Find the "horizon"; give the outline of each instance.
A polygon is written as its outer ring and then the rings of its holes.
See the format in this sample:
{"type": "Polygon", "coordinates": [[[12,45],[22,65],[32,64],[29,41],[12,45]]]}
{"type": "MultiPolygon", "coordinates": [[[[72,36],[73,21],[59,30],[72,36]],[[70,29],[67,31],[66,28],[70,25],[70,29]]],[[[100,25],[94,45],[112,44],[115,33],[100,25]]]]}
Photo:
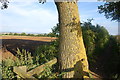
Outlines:
{"type": "MultiPolygon", "coordinates": [[[[40,4],[37,2],[25,2],[27,3],[19,2],[11,2],[9,5],[8,9],[4,10],[0,10],[0,17],[2,18],[0,22],[1,27],[0,32],[18,32],[23,33],[21,32],[30,33],[48,33],[52,31],[51,28],[53,28],[58,22],[58,15],[56,7],[54,3],[50,2],[48,2],[44,4],[40,4]]],[[[112,21],[110,19],[106,19],[104,15],[103,14],[99,14],[98,11],[97,7],[102,4],[104,4],[104,2],[78,2],[78,5],[80,17],[80,21],[82,22],[86,22],[88,20],[86,19],[91,19],[93,18],[92,24],[94,25],[98,24],[106,28],[110,35],[118,35],[118,22],[112,21]],[[90,7],[85,7],[88,6],[90,7]]]]}

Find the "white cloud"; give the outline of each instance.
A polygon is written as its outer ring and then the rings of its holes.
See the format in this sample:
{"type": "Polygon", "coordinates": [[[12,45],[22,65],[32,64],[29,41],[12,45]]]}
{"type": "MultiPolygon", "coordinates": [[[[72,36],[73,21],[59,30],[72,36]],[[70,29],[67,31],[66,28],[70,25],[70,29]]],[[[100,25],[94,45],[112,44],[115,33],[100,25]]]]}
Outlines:
{"type": "MultiPolygon", "coordinates": [[[[57,13],[54,11],[49,10],[44,8],[37,8],[29,9],[31,10],[22,7],[18,5],[18,6],[11,4],[13,5],[10,5],[9,9],[6,10],[2,12],[2,24],[1,22],[2,27],[2,31],[10,31],[14,32],[12,31],[16,32],[14,31],[20,32],[18,31],[27,32],[37,32],[44,33],[48,33],[53,26],[56,25],[57,21],[58,23],[57,18],[57,13]]],[[[32,4],[28,6],[29,8],[32,4]]]]}
{"type": "MultiPolygon", "coordinates": [[[[2,30],[0,30],[2,33],[2,31],[17,32],[33,32],[46,33],[50,32],[52,27],[56,25],[57,22],[58,24],[58,19],[57,12],[54,10],[49,9],[49,6],[48,8],[42,7],[37,7],[39,6],[33,7],[34,3],[30,2],[29,2],[25,1],[27,2],[15,3],[14,2],[9,4],[9,8],[5,10],[0,11],[0,15],[3,15],[1,16],[0,17],[0,26],[2,26],[2,30]]],[[[84,12],[81,8],[80,17],[81,21],[86,21],[87,19],[94,18],[93,24],[98,24],[102,25],[112,34],[117,34],[118,30],[117,29],[117,23],[113,22],[109,21],[111,20],[106,20],[106,18],[100,14],[99,14],[96,12],[96,8],[95,8],[91,10],[89,10],[89,9],[85,11],[84,9],[84,12]]]]}

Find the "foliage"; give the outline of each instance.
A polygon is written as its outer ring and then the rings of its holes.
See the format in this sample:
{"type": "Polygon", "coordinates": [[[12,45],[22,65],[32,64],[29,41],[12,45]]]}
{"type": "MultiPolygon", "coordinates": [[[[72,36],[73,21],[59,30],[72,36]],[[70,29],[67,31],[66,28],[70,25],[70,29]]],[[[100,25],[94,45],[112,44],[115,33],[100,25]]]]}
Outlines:
{"type": "MultiPolygon", "coordinates": [[[[63,76],[62,75],[66,74],[66,72],[63,72],[59,73],[54,71],[53,68],[53,67],[51,67],[48,65],[47,64],[45,68],[44,66],[45,70],[41,73],[39,74],[41,75],[36,76],[40,79],[41,78],[47,80],[45,79],[51,78],[53,79],[58,78],[56,79],[60,78],[59,79],[63,76]]],[[[56,67],[54,67],[54,68],[55,68],[56,67]]]]}
{"type": "MultiPolygon", "coordinates": [[[[7,9],[8,7],[9,0],[0,0],[0,1],[2,4],[1,9],[7,9]]],[[[45,0],[39,0],[40,1],[38,2],[43,4],[47,1],[45,0]]]]}
{"type": "Polygon", "coordinates": [[[57,50],[55,46],[53,45],[43,45],[41,46],[40,46],[35,50],[35,54],[33,54],[34,60],[34,61],[38,61],[37,62],[33,62],[37,64],[42,64],[54,58],[55,57],[56,57],[57,50]]]}
{"type": "Polygon", "coordinates": [[[88,22],[85,22],[81,24],[83,34],[83,38],[86,50],[87,54],[93,54],[93,53],[97,54],[102,52],[102,49],[104,49],[106,44],[107,44],[107,43],[109,39],[109,33],[108,32],[104,27],[97,24],[96,26],[94,25],[92,25],[91,20],[88,20],[88,22]]]}
{"type": "Polygon", "coordinates": [[[48,33],[47,36],[50,37],[59,37],[59,24],[60,23],[56,24],[57,25],[52,28],[52,32],[48,33]]]}
{"type": "Polygon", "coordinates": [[[94,64],[98,64],[97,61],[98,59],[99,61],[99,57],[106,57],[105,62],[102,62],[104,63],[100,66],[104,66],[104,70],[108,76],[110,78],[114,78],[119,77],[120,73],[119,75],[120,68],[119,70],[120,62],[119,63],[120,59],[120,47],[119,36],[113,37],[115,36],[110,36],[108,32],[104,27],[97,24],[96,26],[91,24],[91,22],[89,21],[87,22],[85,22],[81,24],[83,35],[84,42],[88,58],[88,59],[90,66],[93,66],[94,64]]]}
{"type": "Polygon", "coordinates": [[[56,37],[56,35],[54,33],[50,32],[50,34],[49,32],[47,36],[50,37],[56,37]]]}
{"type": "Polygon", "coordinates": [[[55,37],[49,33],[47,35],[46,33],[42,34],[29,34],[31,33],[28,34],[24,32],[20,33],[15,33],[9,32],[11,33],[4,33],[0,35],[9,35],[22,36],[28,36],[41,37],[55,37]]]}
{"type": "Polygon", "coordinates": [[[47,1],[45,0],[39,0],[40,1],[38,2],[43,4],[47,1]]]}
{"type": "Polygon", "coordinates": [[[7,0],[0,0],[0,1],[2,4],[1,9],[7,9],[8,7],[8,5],[9,1],[7,0]]]}
{"type": "Polygon", "coordinates": [[[24,33],[19,34],[22,36],[25,36],[27,34],[23,32],[24,33]]]}
{"type": "MultiPolygon", "coordinates": [[[[106,56],[110,56],[110,58],[105,65],[106,66],[105,69],[106,72],[109,73],[109,77],[119,77],[120,73],[119,71],[120,61],[119,63],[120,59],[119,49],[120,44],[118,42],[115,37],[109,35],[108,31],[102,26],[98,25],[94,25],[90,22],[93,21],[89,19],[88,22],[81,23],[82,30],[83,34],[83,37],[87,54],[90,65],[90,66],[94,66],[92,65],[97,64],[96,61],[97,56],[102,54],[106,54],[105,52],[106,50],[110,50],[110,53],[106,56]]],[[[18,57],[17,60],[14,61],[10,59],[3,61],[2,67],[3,69],[3,78],[7,78],[9,79],[16,78],[16,74],[12,72],[12,67],[10,66],[18,66],[27,65],[28,69],[31,69],[35,67],[45,63],[45,62],[49,61],[55,57],[57,57],[58,50],[59,44],[59,39],[55,40],[57,41],[54,41],[47,45],[42,45],[38,47],[35,51],[35,52],[32,57],[31,54],[31,53],[25,50],[17,50],[17,54],[16,56],[18,57]]],[[[58,64],[53,65],[55,66],[49,67],[49,64],[46,68],[45,66],[45,70],[39,75],[36,76],[39,78],[57,78],[61,77],[62,74],[64,74],[64,72],[60,74],[56,71],[58,71],[58,64]]],[[[52,28],[52,33],[55,36],[59,37],[59,26],[57,25],[56,27],[52,28]]]]}
{"type": "Polygon", "coordinates": [[[13,69],[12,66],[16,65],[15,64],[13,60],[11,59],[7,59],[4,61],[2,61],[2,78],[7,79],[11,79],[15,78],[16,74],[15,76],[15,73],[13,73],[13,69]]]}
{"type": "Polygon", "coordinates": [[[38,78],[58,78],[58,73],[53,73],[52,69],[53,68],[48,66],[50,65],[46,65],[45,70],[41,73],[40,74],[39,76],[38,74],[38,78]]]}
{"type": "Polygon", "coordinates": [[[103,5],[98,6],[99,12],[100,13],[105,13],[105,16],[108,20],[108,18],[112,18],[110,19],[113,20],[120,21],[120,10],[119,5],[120,7],[120,1],[118,2],[107,2],[103,5]]]}
{"type": "Polygon", "coordinates": [[[120,76],[120,67],[119,69],[120,65],[120,41],[119,43],[116,39],[116,37],[112,36],[110,36],[109,44],[108,48],[110,53],[109,54],[110,57],[109,57],[108,61],[105,66],[105,71],[108,72],[110,78],[115,78],[120,76]]]}
{"type": "Polygon", "coordinates": [[[32,34],[28,33],[28,34],[24,32],[20,33],[14,33],[12,32],[8,33],[4,33],[0,35],[10,35],[23,36],[28,36],[41,37],[59,37],[59,24],[58,24],[52,28],[52,32],[51,32],[47,34],[48,33],[40,34],[32,34]]]}
{"type": "Polygon", "coordinates": [[[14,65],[19,66],[24,66],[24,65],[28,66],[28,70],[32,65],[33,67],[33,56],[32,58],[31,53],[23,49],[20,51],[20,49],[17,49],[17,55],[16,53],[17,61],[16,59],[17,63],[14,65]]]}
{"type": "MultiPolygon", "coordinates": [[[[58,51],[56,46],[58,46],[58,43],[55,41],[54,41],[49,45],[42,45],[38,47],[35,51],[34,55],[32,56],[31,57],[31,53],[23,49],[22,50],[18,49],[17,50],[17,56],[16,54],[17,59],[15,60],[9,59],[5,59],[7,60],[2,61],[2,77],[8,79],[13,79],[17,78],[15,73],[13,71],[13,66],[24,66],[26,65],[28,70],[35,68],[36,66],[40,66],[40,65],[45,63],[46,62],[51,60],[58,55],[57,54],[58,51]]],[[[41,78],[56,78],[60,76],[61,74],[60,75],[57,71],[56,73],[57,67],[57,64],[53,65],[55,66],[50,67],[46,65],[45,69],[41,74],[36,77],[41,78]],[[53,73],[54,71],[55,73],[53,73]]]]}
{"type": "Polygon", "coordinates": [[[60,27],[59,26],[59,22],[57,25],[52,28],[52,33],[56,35],[55,37],[58,37],[59,35],[60,27]]]}
{"type": "Polygon", "coordinates": [[[10,31],[9,35],[13,35],[12,31],[11,33],[10,31]]]}
{"type": "Polygon", "coordinates": [[[2,71],[3,75],[2,73],[2,78],[9,79],[17,78],[16,77],[16,75],[13,71],[13,66],[21,66],[25,65],[29,68],[28,69],[32,67],[33,65],[33,60],[30,52],[29,52],[25,50],[23,48],[21,52],[18,48],[17,50],[17,56],[16,54],[17,58],[16,60],[11,59],[13,58],[7,59],[2,61],[2,71]]]}
{"type": "Polygon", "coordinates": [[[96,37],[94,33],[95,32],[90,31],[92,30],[87,30],[87,31],[82,34],[84,34],[84,38],[85,40],[84,41],[86,49],[87,52],[85,53],[92,53],[93,53],[93,52],[95,48],[95,41],[96,37]],[[86,35],[86,36],[85,37],[85,35],[86,35]]]}
{"type": "MultiPolygon", "coordinates": [[[[102,54],[106,47],[107,47],[109,39],[109,33],[108,32],[104,27],[97,24],[98,25],[94,25],[90,22],[94,19],[88,19],[88,21],[86,22],[81,23],[82,32],[83,34],[83,38],[86,50],[87,56],[88,56],[88,60],[90,63],[91,64],[95,63],[96,61],[96,55],[102,54]]],[[[55,25],[52,29],[52,33],[56,35],[56,37],[59,36],[59,26],[58,23],[56,27],[55,25]]]]}
{"type": "MultiPolygon", "coordinates": [[[[91,23],[91,21],[94,19],[88,19],[88,22],[85,22],[81,23],[82,30],[84,43],[85,45],[86,50],[87,54],[97,53],[95,54],[102,52],[102,49],[104,49],[106,44],[107,44],[107,43],[109,39],[109,33],[108,32],[104,27],[97,24],[96,26],[91,23]]],[[[56,27],[55,25],[52,29],[52,33],[56,35],[56,37],[59,36],[59,25],[58,23],[56,27]]]]}

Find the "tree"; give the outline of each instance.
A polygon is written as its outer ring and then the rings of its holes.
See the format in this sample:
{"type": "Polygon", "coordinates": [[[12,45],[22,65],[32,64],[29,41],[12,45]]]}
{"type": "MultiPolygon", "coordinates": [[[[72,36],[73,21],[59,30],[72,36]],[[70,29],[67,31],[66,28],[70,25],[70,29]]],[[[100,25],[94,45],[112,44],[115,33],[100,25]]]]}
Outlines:
{"type": "Polygon", "coordinates": [[[0,0],[0,1],[2,4],[1,9],[7,9],[8,7],[8,5],[9,1],[7,0],[0,0]]]}
{"type": "Polygon", "coordinates": [[[93,54],[95,49],[95,44],[96,36],[94,30],[95,32],[96,27],[95,26],[90,23],[92,22],[87,21],[89,22],[85,22],[81,24],[82,29],[83,33],[83,38],[86,50],[86,53],[89,54],[93,54]]]}
{"type": "Polygon", "coordinates": [[[46,36],[53,37],[59,37],[59,22],[57,25],[52,28],[52,32],[48,33],[48,35],[46,36]]]}
{"type": "MultiPolygon", "coordinates": [[[[56,2],[59,0],[55,0],[55,4],[56,4],[59,16],[60,35],[60,41],[59,54],[59,58],[60,70],[61,72],[65,72],[67,73],[63,75],[63,78],[82,78],[87,77],[88,73],[87,72],[89,71],[88,67],[88,63],[85,49],[82,36],[82,31],[80,27],[80,22],[79,15],[78,11],[77,0],[71,0],[70,2],[68,1],[60,2],[56,2]]],[[[39,0],[40,2],[43,0],[39,0]]]]}
{"type": "Polygon", "coordinates": [[[119,5],[120,7],[120,1],[118,2],[107,2],[103,5],[98,6],[99,12],[100,13],[104,13],[106,18],[109,19],[107,18],[111,18],[111,20],[115,20],[120,22],[120,10],[119,5]]]}
{"type": "Polygon", "coordinates": [[[80,21],[79,16],[77,3],[75,2],[55,2],[55,4],[56,4],[59,16],[60,35],[60,44],[59,53],[59,57],[58,61],[59,59],[60,68],[61,72],[67,72],[64,76],[63,74],[63,78],[81,78],[85,75],[87,75],[86,72],[88,72],[88,63],[85,49],[82,36],[82,32],[80,26],[80,21]]]}
{"type": "Polygon", "coordinates": [[[59,30],[60,32],[59,27],[59,22],[57,25],[52,28],[52,32],[57,38],[59,35],[59,30]]]}
{"type": "Polygon", "coordinates": [[[19,35],[26,36],[26,34],[27,33],[23,32],[19,35]]]}
{"type": "Polygon", "coordinates": [[[103,48],[105,43],[107,42],[109,38],[109,34],[107,30],[102,26],[103,27],[100,26],[98,31],[96,32],[98,32],[97,37],[98,35],[98,43],[103,42],[98,46],[102,48],[103,48]]]}

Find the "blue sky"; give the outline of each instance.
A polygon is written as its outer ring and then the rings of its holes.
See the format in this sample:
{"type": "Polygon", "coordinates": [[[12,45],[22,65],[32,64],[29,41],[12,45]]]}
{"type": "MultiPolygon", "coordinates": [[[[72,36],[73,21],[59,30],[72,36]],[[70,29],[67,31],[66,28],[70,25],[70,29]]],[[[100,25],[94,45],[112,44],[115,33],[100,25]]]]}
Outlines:
{"type": "MultiPolygon", "coordinates": [[[[9,8],[5,10],[0,10],[0,32],[19,32],[36,33],[47,33],[51,32],[51,28],[57,24],[58,22],[58,15],[56,7],[54,3],[52,2],[48,2],[44,4],[40,4],[37,2],[12,2],[9,4],[9,8]]],[[[118,34],[118,23],[114,21],[109,20],[111,19],[106,19],[104,15],[98,13],[98,9],[97,9],[99,5],[103,4],[103,2],[79,2],[78,5],[80,16],[80,18],[81,22],[86,21],[89,19],[93,18],[94,20],[92,22],[94,25],[99,24],[103,26],[108,30],[110,34],[114,35],[118,34]]]]}

